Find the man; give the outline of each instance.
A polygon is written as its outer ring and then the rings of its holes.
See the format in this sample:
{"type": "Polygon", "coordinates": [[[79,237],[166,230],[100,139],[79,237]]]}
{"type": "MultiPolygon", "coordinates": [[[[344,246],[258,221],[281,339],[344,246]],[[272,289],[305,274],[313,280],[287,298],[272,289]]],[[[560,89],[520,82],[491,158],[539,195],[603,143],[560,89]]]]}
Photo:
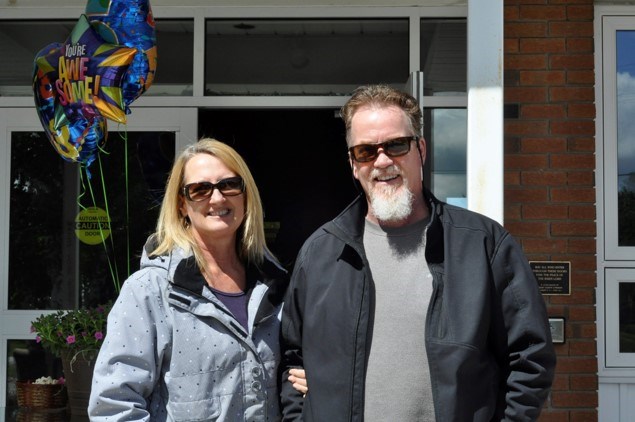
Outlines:
{"type": "Polygon", "coordinates": [[[520,247],[500,224],[476,213],[442,203],[421,186],[426,147],[421,135],[421,112],[414,98],[386,86],[359,87],[342,109],[353,173],[364,193],[332,221],[321,227],[307,240],[299,254],[285,302],[282,325],[283,346],[282,379],[286,381],[289,368],[305,367],[309,391],[305,398],[293,389],[291,383],[282,383],[283,418],[316,421],[451,421],[536,420],[549,391],[554,373],[555,359],[545,307],[534,277],[520,247]]]}

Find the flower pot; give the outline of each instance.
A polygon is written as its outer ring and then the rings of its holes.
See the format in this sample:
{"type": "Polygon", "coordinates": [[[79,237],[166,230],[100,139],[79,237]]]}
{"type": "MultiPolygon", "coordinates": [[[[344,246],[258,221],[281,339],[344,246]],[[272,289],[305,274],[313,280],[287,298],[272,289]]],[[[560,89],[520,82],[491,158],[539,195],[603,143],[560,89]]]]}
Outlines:
{"type": "Polygon", "coordinates": [[[74,355],[68,352],[62,352],[61,356],[69,404],[70,414],[86,416],[89,399],[90,395],[95,358],[87,359],[84,354],[80,353],[74,355]]]}

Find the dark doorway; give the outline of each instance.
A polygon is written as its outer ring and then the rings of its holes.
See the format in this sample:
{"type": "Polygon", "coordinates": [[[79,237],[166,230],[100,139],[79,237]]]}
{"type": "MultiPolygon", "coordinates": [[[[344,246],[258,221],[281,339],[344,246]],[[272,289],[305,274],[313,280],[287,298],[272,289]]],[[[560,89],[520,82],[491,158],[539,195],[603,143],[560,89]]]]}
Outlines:
{"type": "Polygon", "coordinates": [[[270,247],[284,265],[290,269],[304,240],[322,224],[336,216],[357,194],[347,156],[344,125],[334,109],[308,109],[228,110],[202,109],[199,113],[199,136],[216,138],[234,147],[243,157],[251,169],[262,197],[270,247]]]}

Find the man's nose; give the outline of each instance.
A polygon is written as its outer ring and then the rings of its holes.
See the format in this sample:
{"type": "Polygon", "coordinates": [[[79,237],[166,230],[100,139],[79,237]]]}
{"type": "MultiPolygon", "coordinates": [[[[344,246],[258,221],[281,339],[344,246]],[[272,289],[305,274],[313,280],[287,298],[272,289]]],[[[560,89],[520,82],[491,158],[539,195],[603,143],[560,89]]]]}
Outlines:
{"type": "Polygon", "coordinates": [[[378,150],[378,155],[374,163],[375,167],[384,168],[389,166],[393,164],[393,160],[387,155],[385,153],[383,149],[378,150]]]}

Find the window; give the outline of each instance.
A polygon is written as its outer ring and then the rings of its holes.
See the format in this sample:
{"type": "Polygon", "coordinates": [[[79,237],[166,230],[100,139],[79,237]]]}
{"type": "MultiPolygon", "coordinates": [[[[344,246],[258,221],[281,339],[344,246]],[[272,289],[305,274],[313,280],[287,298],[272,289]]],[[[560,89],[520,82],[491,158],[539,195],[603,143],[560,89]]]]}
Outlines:
{"type": "Polygon", "coordinates": [[[467,23],[465,19],[421,19],[420,39],[421,59],[420,69],[424,72],[424,95],[428,96],[451,95],[466,95],[467,91],[467,23]]]}
{"type": "Polygon", "coordinates": [[[599,24],[596,28],[596,52],[600,66],[596,67],[598,82],[596,91],[598,168],[597,174],[598,234],[598,351],[601,377],[635,377],[635,215],[633,211],[635,204],[635,144],[632,132],[635,128],[632,117],[635,105],[635,18],[627,15],[602,14],[598,9],[599,24]]]}
{"type": "MultiPolygon", "coordinates": [[[[34,58],[39,51],[53,42],[65,42],[75,25],[77,20],[22,20],[18,21],[2,21],[0,28],[0,52],[2,52],[3,64],[0,68],[0,96],[32,96],[31,84],[34,58]]],[[[161,49],[158,57],[157,74],[152,86],[145,95],[192,95],[193,73],[193,20],[166,20],[156,20],[156,32],[157,44],[161,42],[161,49]]]]}
{"type": "Polygon", "coordinates": [[[205,77],[206,95],[349,95],[358,84],[381,83],[403,85],[409,72],[409,44],[408,19],[313,19],[309,20],[208,20],[206,30],[206,56],[205,77]]]}
{"type": "Polygon", "coordinates": [[[78,306],[95,306],[114,296],[114,283],[122,283],[130,272],[138,269],[140,251],[148,235],[153,232],[166,179],[174,157],[175,133],[149,132],[129,132],[123,140],[117,132],[111,133],[103,155],[89,167],[90,179],[85,175],[77,164],[64,161],[56,152],[42,132],[12,132],[11,158],[9,237],[9,309],[66,309],[78,306]]]}

